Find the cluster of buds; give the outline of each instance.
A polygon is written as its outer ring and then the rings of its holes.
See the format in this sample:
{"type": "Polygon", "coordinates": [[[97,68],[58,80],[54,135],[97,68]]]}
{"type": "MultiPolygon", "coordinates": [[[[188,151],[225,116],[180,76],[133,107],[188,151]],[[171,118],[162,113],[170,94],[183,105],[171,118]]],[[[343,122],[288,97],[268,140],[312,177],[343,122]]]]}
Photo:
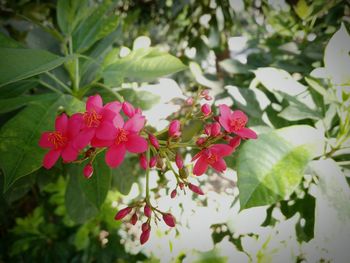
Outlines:
{"type": "Polygon", "coordinates": [[[41,147],[50,149],[43,159],[43,166],[48,169],[52,167],[61,155],[64,162],[72,162],[81,163],[87,161],[82,174],[89,179],[93,174],[93,162],[96,156],[105,151],[105,163],[112,168],[117,168],[123,162],[126,152],[134,153],[139,155],[139,164],[146,174],[146,198],[134,202],[118,212],[114,218],[119,221],[131,213],[130,223],[135,225],[141,216],[140,211],[143,206],[143,214],[146,220],[142,225],[142,233],[140,237],[141,245],[149,240],[151,229],[151,217],[157,222],[162,220],[170,227],[174,227],[176,223],[175,219],[170,213],[161,211],[157,207],[151,206],[149,191],[149,171],[155,168],[162,173],[169,171],[173,173],[177,183],[175,188],[170,191],[170,198],[176,198],[179,189],[185,193],[185,187],[197,195],[205,195],[200,187],[191,183],[188,179],[191,169],[191,165],[184,162],[184,158],[189,148],[196,149],[197,153],[192,158],[193,166],[192,173],[196,176],[200,176],[207,172],[208,168],[213,168],[216,172],[221,173],[226,170],[226,163],[224,157],[231,155],[240,144],[241,139],[254,139],[258,137],[254,131],[246,127],[248,120],[247,116],[240,110],[232,111],[225,103],[214,109],[207,103],[201,104],[200,101],[204,100],[208,101],[212,100],[208,90],[203,90],[198,93],[196,97],[190,97],[185,101],[184,108],[187,112],[184,118],[172,120],[166,129],[153,133],[145,126],[146,120],[140,109],[135,108],[128,102],[111,102],[103,105],[102,98],[98,95],[89,97],[86,104],[86,111],[82,113],[76,113],[69,117],[65,114],[58,116],[55,125],[55,131],[44,132],[41,137],[39,143],[41,147]],[[201,120],[203,125],[202,131],[194,136],[188,141],[182,141],[183,127],[193,119],[201,120]],[[172,162],[176,164],[176,168],[172,167],[172,162]]]}

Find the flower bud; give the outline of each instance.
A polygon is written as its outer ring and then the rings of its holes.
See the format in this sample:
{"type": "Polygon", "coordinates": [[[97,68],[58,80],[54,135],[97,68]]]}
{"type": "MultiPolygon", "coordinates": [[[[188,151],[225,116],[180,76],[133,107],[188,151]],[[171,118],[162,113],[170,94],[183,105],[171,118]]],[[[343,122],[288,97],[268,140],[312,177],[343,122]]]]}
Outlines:
{"type": "Polygon", "coordinates": [[[175,219],[172,214],[168,213],[164,213],[163,215],[163,219],[166,224],[170,227],[174,227],[176,223],[175,220],[175,219]]]}
{"type": "Polygon", "coordinates": [[[240,145],[241,139],[239,136],[235,136],[237,137],[232,138],[229,143],[229,144],[234,150],[240,145]]]}
{"type": "Polygon", "coordinates": [[[209,124],[207,125],[206,125],[204,129],[204,133],[209,136],[211,135],[211,130],[212,126],[213,125],[209,124]]]}
{"type": "Polygon", "coordinates": [[[149,162],[149,167],[152,168],[157,164],[157,162],[158,156],[155,156],[151,157],[151,158],[149,162]]]}
{"type": "Polygon", "coordinates": [[[204,115],[204,116],[208,116],[211,112],[211,106],[208,104],[206,103],[201,106],[201,110],[204,115]]]}
{"type": "Polygon", "coordinates": [[[197,145],[200,146],[205,143],[206,139],[204,138],[198,138],[196,142],[197,145]]]}
{"type": "Polygon", "coordinates": [[[154,148],[158,150],[159,148],[159,142],[157,138],[152,134],[149,134],[149,140],[151,144],[154,148]]]}
{"type": "Polygon", "coordinates": [[[139,159],[139,163],[142,169],[147,170],[148,164],[148,162],[146,156],[144,154],[140,154],[139,159]]]}
{"type": "Polygon", "coordinates": [[[146,217],[151,217],[152,211],[149,205],[147,203],[144,207],[144,213],[146,217]]]}
{"type": "Polygon", "coordinates": [[[184,188],[184,183],[179,182],[181,183],[178,184],[180,189],[183,190],[184,188]]]}
{"type": "Polygon", "coordinates": [[[194,98],[190,97],[186,99],[186,104],[189,106],[193,105],[194,100],[192,99],[194,98]]]}
{"type": "Polygon", "coordinates": [[[177,153],[175,158],[175,162],[178,168],[178,169],[182,169],[184,165],[183,162],[183,160],[180,154],[178,153],[177,153]]]}
{"type": "Polygon", "coordinates": [[[209,94],[209,90],[208,89],[204,89],[206,90],[201,91],[200,95],[203,97],[207,96],[209,94]]]}
{"type": "Polygon", "coordinates": [[[172,191],[170,195],[173,200],[176,196],[177,194],[177,193],[176,189],[172,190],[172,191]]]}
{"type": "Polygon", "coordinates": [[[130,221],[132,225],[135,225],[138,219],[138,217],[136,213],[135,212],[132,216],[130,221]]]}
{"type": "Polygon", "coordinates": [[[199,195],[204,195],[203,191],[197,186],[190,183],[189,182],[188,186],[190,190],[199,195]]]}
{"type": "Polygon", "coordinates": [[[130,118],[133,116],[134,116],[135,112],[135,110],[133,106],[128,102],[124,101],[126,102],[123,102],[122,107],[122,111],[123,109],[124,114],[130,118]]]}
{"type": "Polygon", "coordinates": [[[150,232],[151,230],[150,228],[145,231],[143,231],[140,237],[140,241],[141,245],[142,245],[147,242],[150,236],[150,232]]]}
{"type": "Polygon", "coordinates": [[[86,165],[83,170],[83,175],[84,173],[85,178],[89,179],[93,174],[93,167],[90,163],[86,165]]]}
{"type": "Polygon", "coordinates": [[[170,123],[169,127],[169,131],[168,132],[170,137],[175,137],[175,138],[180,136],[181,134],[181,130],[180,132],[181,125],[179,120],[174,120],[170,123]]]}
{"type": "Polygon", "coordinates": [[[122,219],[130,213],[132,209],[131,207],[127,207],[125,208],[120,210],[116,215],[114,219],[116,220],[120,220],[122,219]]]}
{"type": "Polygon", "coordinates": [[[212,100],[212,97],[209,95],[207,95],[203,98],[208,101],[212,100]]]}
{"type": "Polygon", "coordinates": [[[143,222],[141,229],[142,227],[142,232],[144,232],[150,229],[151,228],[149,224],[150,223],[145,222],[144,224],[143,222]]]}
{"type": "Polygon", "coordinates": [[[221,125],[217,122],[216,122],[212,124],[211,127],[211,136],[215,137],[219,135],[221,130],[221,125]]]}

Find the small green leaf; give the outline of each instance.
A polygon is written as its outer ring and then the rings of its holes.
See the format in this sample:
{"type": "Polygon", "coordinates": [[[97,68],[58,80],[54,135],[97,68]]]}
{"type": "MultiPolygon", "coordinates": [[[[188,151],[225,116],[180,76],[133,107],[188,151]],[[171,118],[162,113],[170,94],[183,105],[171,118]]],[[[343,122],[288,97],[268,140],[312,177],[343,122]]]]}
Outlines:
{"type": "Polygon", "coordinates": [[[1,72],[0,75],[0,87],[10,83],[24,79],[53,69],[59,66],[65,62],[67,58],[58,56],[44,50],[30,49],[8,48],[0,48],[0,58],[1,56],[0,65],[1,72]]]}
{"type": "Polygon", "coordinates": [[[34,102],[19,113],[2,127],[0,131],[0,166],[3,170],[5,176],[4,191],[6,191],[15,181],[24,176],[33,172],[41,167],[42,163],[42,159],[46,151],[42,149],[38,146],[38,142],[43,131],[52,130],[54,127],[54,122],[59,108],[69,111],[71,106],[75,107],[79,104],[76,99],[68,95],[54,97],[55,99],[45,102],[34,102]]]}
{"type": "Polygon", "coordinates": [[[310,6],[308,6],[305,0],[298,0],[297,4],[294,6],[293,6],[296,13],[300,18],[304,20],[311,14],[313,10],[312,5],[310,6]]]}
{"type": "Polygon", "coordinates": [[[167,75],[172,74],[185,69],[186,67],[179,59],[165,52],[163,52],[155,48],[141,48],[132,52],[128,55],[126,57],[115,60],[115,62],[106,67],[103,72],[103,77],[107,85],[119,85],[121,81],[125,78],[141,80],[150,80],[167,75]]]}
{"type": "Polygon", "coordinates": [[[59,26],[61,30],[64,34],[69,35],[72,33],[76,26],[79,21],[86,15],[87,15],[87,7],[88,1],[86,0],[58,0],[57,5],[57,21],[59,26]]]}
{"type": "Polygon", "coordinates": [[[272,204],[283,199],[291,194],[296,188],[300,182],[307,164],[313,157],[319,153],[318,145],[315,150],[315,144],[322,146],[323,142],[320,137],[318,131],[309,126],[292,126],[261,135],[256,141],[252,140],[245,143],[239,153],[237,169],[238,179],[238,186],[240,193],[239,197],[241,206],[241,209],[252,207],[272,204]],[[303,133],[305,134],[305,138],[300,138],[303,133]]]}

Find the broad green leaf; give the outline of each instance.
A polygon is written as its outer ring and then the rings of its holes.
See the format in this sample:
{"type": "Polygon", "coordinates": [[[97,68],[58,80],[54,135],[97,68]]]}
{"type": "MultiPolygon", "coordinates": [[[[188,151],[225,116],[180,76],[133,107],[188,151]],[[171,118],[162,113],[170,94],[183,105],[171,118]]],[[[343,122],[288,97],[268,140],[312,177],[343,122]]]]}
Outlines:
{"type": "Polygon", "coordinates": [[[252,140],[245,143],[239,153],[237,169],[238,179],[238,186],[240,193],[239,197],[241,206],[241,209],[252,207],[272,204],[287,197],[295,190],[303,176],[305,168],[309,161],[319,153],[319,147],[323,147],[322,135],[316,130],[309,126],[292,126],[261,135],[256,141],[252,140]]]}
{"type": "Polygon", "coordinates": [[[326,47],[324,55],[324,61],[326,73],[331,80],[334,85],[350,85],[350,36],[344,24],[342,24],[340,28],[332,37],[329,41],[326,47]]]}
{"type": "Polygon", "coordinates": [[[74,221],[78,223],[83,223],[87,220],[97,215],[98,209],[90,201],[84,193],[78,179],[79,176],[84,176],[78,174],[78,169],[70,169],[69,173],[71,173],[69,179],[68,184],[66,190],[65,199],[65,203],[68,215],[74,221]]]}
{"type": "Polygon", "coordinates": [[[6,99],[15,97],[20,95],[31,89],[36,87],[38,84],[37,80],[33,79],[26,79],[28,80],[24,80],[9,84],[5,86],[1,87],[0,92],[0,98],[2,99],[6,99]]]}
{"type": "Polygon", "coordinates": [[[93,165],[94,169],[93,175],[90,179],[86,179],[83,175],[82,170],[84,165],[80,165],[80,174],[77,174],[81,188],[84,193],[89,201],[98,208],[102,205],[106,197],[111,184],[111,173],[110,169],[106,164],[104,158],[104,154],[99,154],[94,161],[93,165]]]}
{"type": "Polygon", "coordinates": [[[21,96],[13,98],[5,99],[0,99],[0,114],[14,110],[24,106],[31,102],[37,101],[40,102],[45,102],[49,100],[51,100],[57,97],[57,96],[58,95],[50,93],[52,94],[35,95],[21,96]]]}
{"type": "Polygon", "coordinates": [[[79,21],[86,15],[87,15],[87,7],[88,1],[86,0],[58,0],[57,5],[57,21],[59,26],[61,30],[64,34],[69,35],[72,33],[76,26],[79,21]]]}
{"type": "Polygon", "coordinates": [[[167,75],[172,74],[185,69],[186,67],[179,59],[165,52],[163,52],[155,48],[147,48],[145,49],[141,48],[132,52],[125,57],[119,59],[105,68],[103,72],[103,76],[106,84],[109,85],[119,85],[121,81],[125,78],[141,80],[150,80],[167,75]]]}
{"type": "Polygon", "coordinates": [[[112,175],[112,186],[116,188],[121,194],[125,195],[129,194],[130,190],[131,190],[132,184],[138,180],[138,176],[141,174],[141,170],[139,166],[139,162],[137,157],[128,157],[124,159],[124,160],[120,167],[119,167],[115,169],[111,169],[112,175]]]}
{"type": "Polygon", "coordinates": [[[53,69],[59,66],[65,62],[68,58],[61,57],[53,54],[44,50],[29,49],[9,48],[0,48],[0,58],[1,56],[0,65],[0,87],[10,83],[24,79],[53,69]]]}
{"type": "Polygon", "coordinates": [[[4,33],[0,32],[0,48],[23,48],[23,45],[20,43],[5,35],[4,33]]]}
{"type": "Polygon", "coordinates": [[[34,102],[19,113],[2,127],[0,131],[0,164],[5,176],[4,191],[6,191],[15,181],[24,176],[33,172],[41,167],[43,158],[46,151],[42,149],[38,146],[38,142],[43,131],[52,130],[54,127],[54,122],[59,110],[71,111],[72,106],[75,110],[83,105],[78,100],[68,95],[58,96],[53,100],[45,102],[34,102]]]}
{"type": "Polygon", "coordinates": [[[233,74],[251,74],[250,70],[253,69],[251,66],[243,64],[237,60],[231,59],[225,59],[219,63],[220,67],[221,67],[227,72],[233,74]]]}

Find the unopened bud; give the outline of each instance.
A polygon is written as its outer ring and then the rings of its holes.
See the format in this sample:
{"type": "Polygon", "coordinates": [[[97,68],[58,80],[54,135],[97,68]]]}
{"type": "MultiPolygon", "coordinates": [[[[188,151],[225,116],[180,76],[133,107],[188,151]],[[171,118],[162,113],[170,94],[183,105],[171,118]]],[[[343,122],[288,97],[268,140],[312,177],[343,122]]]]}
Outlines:
{"type": "Polygon", "coordinates": [[[201,91],[200,95],[203,97],[207,96],[209,94],[209,90],[208,89],[204,89],[206,90],[201,91]]]}
{"type": "Polygon", "coordinates": [[[144,154],[140,154],[139,159],[139,163],[142,169],[147,170],[148,164],[148,162],[146,156],[144,154]]]}
{"type": "Polygon", "coordinates": [[[212,97],[209,95],[207,95],[203,98],[208,101],[212,100],[212,97]]]}
{"type": "Polygon", "coordinates": [[[184,165],[182,157],[181,157],[180,153],[177,153],[175,158],[175,162],[178,168],[178,169],[182,169],[184,165]]]}
{"type": "Polygon", "coordinates": [[[174,120],[170,123],[169,127],[169,131],[168,132],[170,137],[175,137],[175,138],[180,136],[181,134],[180,127],[181,129],[181,124],[179,120],[174,120]]]}
{"type": "Polygon", "coordinates": [[[178,184],[180,189],[183,190],[184,188],[184,183],[180,183],[178,184]]]}
{"type": "Polygon", "coordinates": [[[206,140],[205,138],[198,138],[196,142],[197,145],[200,146],[204,144],[206,140]]]}
{"type": "Polygon", "coordinates": [[[211,127],[211,136],[215,137],[219,135],[221,130],[221,125],[217,122],[216,122],[212,124],[211,127]]]}
{"type": "Polygon", "coordinates": [[[133,106],[128,102],[124,101],[126,102],[123,102],[122,109],[125,115],[129,117],[130,118],[135,115],[135,110],[133,106]]]}
{"type": "Polygon", "coordinates": [[[158,150],[159,148],[159,143],[158,139],[152,134],[149,134],[149,140],[151,144],[154,148],[158,150]]]}
{"type": "Polygon", "coordinates": [[[204,115],[205,116],[206,116],[210,115],[211,111],[211,106],[208,104],[206,103],[201,106],[201,110],[204,115]]]}
{"type": "Polygon", "coordinates": [[[144,207],[144,213],[146,217],[151,217],[152,211],[149,205],[147,203],[144,207]]]}
{"type": "Polygon", "coordinates": [[[194,100],[192,99],[194,98],[190,97],[186,99],[186,104],[190,106],[193,105],[194,100]]]}
{"type": "Polygon", "coordinates": [[[135,212],[132,216],[130,221],[132,225],[135,225],[138,219],[138,217],[136,213],[135,212]]]}
{"type": "Polygon", "coordinates": [[[84,173],[85,178],[89,179],[93,174],[93,167],[90,163],[86,165],[83,170],[83,175],[84,173]]]}
{"type": "Polygon", "coordinates": [[[172,190],[172,191],[170,195],[173,200],[176,196],[177,194],[177,193],[176,189],[172,190]]]}
{"type": "Polygon", "coordinates": [[[149,167],[152,168],[157,164],[157,162],[158,156],[155,156],[151,157],[151,158],[149,162],[149,167]]]}
{"type": "Polygon", "coordinates": [[[170,227],[174,227],[176,223],[175,220],[175,219],[172,214],[168,213],[164,213],[163,215],[163,219],[166,224],[170,227]]]}
{"type": "Polygon", "coordinates": [[[142,232],[144,232],[151,228],[149,224],[150,223],[145,222],[144,224],[143,222],[141,229],[142,227],[142,232]]]}
{"type": "Polygon", "coordinates": [[[143,231],[140,237],[140,241],[141,245],[142,245],[148,241],[150,236],[150,232],[151,230],[150,228],[145,231],[143,231]]]}
{"type": "Polygon", "coordinates": [[[116,220],[120,220],[122,219],[130,213],[132,209],[131,207],[127,207],[125,208],[120,210],[116,215],[114,219],[116,220]]]}
{"type": "Polygon", "coordinates": [[[199,195],[204,195],[203,191],[197,186],[190,183],[189,182],[188,186],[190,190],[199,195]]]}

